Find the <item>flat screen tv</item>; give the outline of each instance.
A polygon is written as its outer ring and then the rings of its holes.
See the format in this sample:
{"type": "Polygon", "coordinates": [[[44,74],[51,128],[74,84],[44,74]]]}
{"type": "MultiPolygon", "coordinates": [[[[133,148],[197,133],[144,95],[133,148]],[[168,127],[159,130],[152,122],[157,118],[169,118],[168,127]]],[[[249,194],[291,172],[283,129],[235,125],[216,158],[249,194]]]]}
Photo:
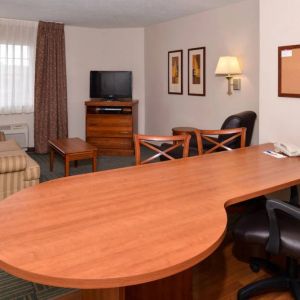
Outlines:
{"type": "Polygon", "coordinates": [[[112,100],[122,99],[127,98],[132,99],[132,71],[90,71],[90,98],[102,98],[112,100]]]}

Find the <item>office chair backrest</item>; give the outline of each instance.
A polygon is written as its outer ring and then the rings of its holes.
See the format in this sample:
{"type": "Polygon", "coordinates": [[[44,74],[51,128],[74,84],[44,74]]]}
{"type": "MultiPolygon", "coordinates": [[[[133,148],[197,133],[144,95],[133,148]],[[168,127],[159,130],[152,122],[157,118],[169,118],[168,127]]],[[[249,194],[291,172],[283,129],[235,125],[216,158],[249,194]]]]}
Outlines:
{"type": "MultiPolygon", "coordinates": [[[[246,111],[239,113],[229,116],[223,123],[221,129],[225,129],[240,128],[244,127],[247,129],[246,133],[246,137],[245,146],[250,146],[252,138],[255,121],[257,116],[255,112],[251,111],[246,111]]],[[[231,143],[231,148],[239,148],[239,142],[237,139],[232,145],[231,143]]],[[[218,137],[218,141],[220,142],[229,137],[220,136],[218,137]]]]}
{"type": "Polygon", "coordinates": [[[170,160],[176,159],[171,156],[169,152],[179,147],[183,147],[183,152],[182,157],[187,157],[188,155],[189,147],[190,135],[163,136],[142,135],[136,134],[134,135],[135,151],[136,165],[139,165],[147,163],[161,156],[163,156],[170,160]],[[141,145],[142,145],[155,152],[156,154],[142,161],[141,158],[141,145]],[[162,150],[156,145],[149,142],[168,142],[170,141],[174,143],[167,148],[162,150]]]}

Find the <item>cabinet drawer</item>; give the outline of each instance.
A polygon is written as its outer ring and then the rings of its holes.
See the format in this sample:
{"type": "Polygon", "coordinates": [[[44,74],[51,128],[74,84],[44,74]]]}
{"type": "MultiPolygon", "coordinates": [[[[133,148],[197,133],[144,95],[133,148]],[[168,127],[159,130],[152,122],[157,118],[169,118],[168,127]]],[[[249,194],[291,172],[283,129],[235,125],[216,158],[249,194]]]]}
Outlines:
{"type": "Polygon", "coordinates": [[[132,135],[132,130],[131,128],[127,128],[121,127],[123,128],[118,127],[112,128],[114,129],[108,128],[104,128],[88,127],[87,130],[86,135],[91,138],[94,137],[94,138],[101,137],[105,137],[110,138],[108,137],[120,138],[124,137],[125,138],[132,138],[133,134],[132,135]]]}
{"type": "Polygon", "coordinates": [[[107,127],[123,127],[121,126],[128,127],[132,127],[132,116],[130,115],[87,115],[87,126],[107,127]]]}
{"type": "Polygon", "coordinates": [[[99,148],[106,149],[132,149],[133,147],[133,142],[132,138],[87,138],[86,141],[91,144],[99,148]]]}
{"type": "Polygon", "coordinates": [[[119,116],[103,115],[105,116],[99,115],[94,116],[87,115],[86,125],[87,135],[89,137],[132,137],[132,131],[133,133],[132,124],[132,120],[131,116],[123,116],[117,117],[119,116]]]}

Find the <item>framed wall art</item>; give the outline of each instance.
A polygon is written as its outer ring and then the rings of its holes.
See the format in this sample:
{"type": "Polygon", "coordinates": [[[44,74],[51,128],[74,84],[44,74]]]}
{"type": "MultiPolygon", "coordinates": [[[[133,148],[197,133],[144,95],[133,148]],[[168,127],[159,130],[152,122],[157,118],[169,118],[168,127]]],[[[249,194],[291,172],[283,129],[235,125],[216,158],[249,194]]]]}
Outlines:
{"type": "Polygon", "coordinates": [[[168,93],[171,94],[183,94],[183,76],[182,72],[183,68],[183,51],[181,50],[176,50],[174,51],[169,51],[168,54],[168,93]]]}
{"type": "Polygon", "coordinates": [[[300,45],[292,45],[288,46],[284,46],[278,47],[278,97],[291,97],[300,98],[300,80],[299,82],[300,74],[300,45]]]}
{"type": "Polygon", "coordinates": [[[205,88],[205,47],[200,47],[198,48],[194,48],[188,49],[188,95],[201,96],[205,96],[206,91],[205,88]]]}

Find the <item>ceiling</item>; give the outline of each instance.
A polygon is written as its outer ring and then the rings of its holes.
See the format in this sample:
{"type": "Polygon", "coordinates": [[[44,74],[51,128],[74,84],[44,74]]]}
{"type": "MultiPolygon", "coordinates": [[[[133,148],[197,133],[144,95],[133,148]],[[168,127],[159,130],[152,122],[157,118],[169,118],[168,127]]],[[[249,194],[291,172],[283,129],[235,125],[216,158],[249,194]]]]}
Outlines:
{"type": "Polygon", "coordinates": [[[232,3],[242,1],[240,0],[0,0],[0,18],[7,18],[29,20],[40,20],[47,21],[62,22],[68,25],[104,28],[123,27],[144,27],[153,24],[162,22],[214,8],[232,3]]]}

